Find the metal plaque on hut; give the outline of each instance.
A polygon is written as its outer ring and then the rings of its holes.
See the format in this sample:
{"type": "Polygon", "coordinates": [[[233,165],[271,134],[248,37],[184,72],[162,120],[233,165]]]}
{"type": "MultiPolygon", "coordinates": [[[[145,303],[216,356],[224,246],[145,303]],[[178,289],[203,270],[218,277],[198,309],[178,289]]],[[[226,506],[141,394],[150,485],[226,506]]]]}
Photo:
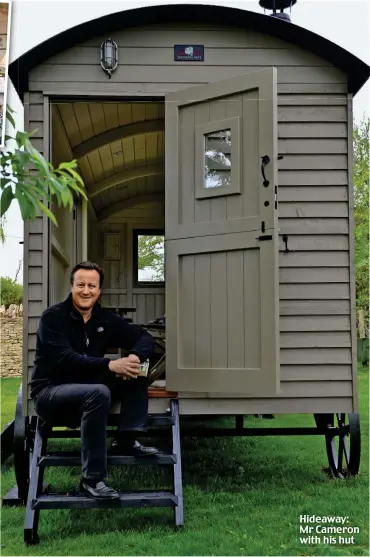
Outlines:
{"type": "Polygon", "coordinates": [[[197,62],[204,62],[204,45],[174,45],[174,61],[182,61],[186,62],[190,61],[197,62]]]}

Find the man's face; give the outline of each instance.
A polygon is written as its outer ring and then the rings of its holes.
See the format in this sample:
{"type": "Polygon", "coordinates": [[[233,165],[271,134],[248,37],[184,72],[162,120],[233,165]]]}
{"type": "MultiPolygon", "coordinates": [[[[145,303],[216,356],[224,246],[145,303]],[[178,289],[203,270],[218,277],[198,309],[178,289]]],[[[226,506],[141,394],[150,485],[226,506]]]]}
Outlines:
{"type": "Polygon", "coordinates": [[[79,309],[85,311],[91,310],[99,297],[100,293],[99,277],[99,273],[94,270],[79,269],[74,276],[74,280],[71,291],[74,305],[79,309]]]}

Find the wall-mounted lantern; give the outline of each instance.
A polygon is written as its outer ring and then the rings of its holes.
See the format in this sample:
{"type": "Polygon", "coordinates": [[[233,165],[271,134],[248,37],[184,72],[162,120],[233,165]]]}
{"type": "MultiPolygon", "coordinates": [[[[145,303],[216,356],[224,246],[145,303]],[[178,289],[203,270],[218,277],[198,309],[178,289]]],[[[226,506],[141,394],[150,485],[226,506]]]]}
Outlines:
{"type": "Polygon", "coordinates": [[[115,41],[114,42],[110,37],[101,44],[101,65],[104,71],[108,73],[109,79],[111,79],[111,75],[116,69],[118,65],[118,47],[115,41]]]}
{"type": "Polygon", "coordinates": [[[259,2],[260,6],[267,10],[272,10],[271,16],[285,21],[290,22],[290,14],[284,13],[284,9],[289,8],[291,9],[294,4],[296,4],[297,0],[260,0],[259,2]],[[280,12],[276,11],[280,9],[280,12]]]}

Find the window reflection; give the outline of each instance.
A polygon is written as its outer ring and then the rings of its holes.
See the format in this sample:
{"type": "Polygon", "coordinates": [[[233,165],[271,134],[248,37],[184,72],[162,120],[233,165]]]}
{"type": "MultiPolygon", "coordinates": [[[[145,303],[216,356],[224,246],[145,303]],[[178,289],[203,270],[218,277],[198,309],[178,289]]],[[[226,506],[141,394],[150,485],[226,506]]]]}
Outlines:
{"type": "Polygon", "coordinates": [[[230,186],[231,182],[231,129],[227,129],[214,132],[204,135],[205,147],[205,173],[204,188],[212,188],[224,186],[230,186]]]}
{"type": "Polygon", "coordinates": [[[137,239],[137,279],[139,283],[144,282],[163,282],[165,273],[164,264],[164,235],[160,235],[150,234],[146,235],[138,234],[137,239]]]}

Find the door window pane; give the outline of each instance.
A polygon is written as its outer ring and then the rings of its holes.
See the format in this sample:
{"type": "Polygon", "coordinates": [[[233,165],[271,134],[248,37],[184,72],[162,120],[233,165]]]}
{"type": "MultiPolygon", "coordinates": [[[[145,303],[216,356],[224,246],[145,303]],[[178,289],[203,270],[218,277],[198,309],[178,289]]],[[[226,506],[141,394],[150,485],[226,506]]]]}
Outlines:
{"type": "Polygon", "coordinates": [[[205,134],[204,139],[205,166],[204,185],[205,188],[215,188],[223,186],[230,186],[231,182],[231,129],[227,129],[205,134]]]}

